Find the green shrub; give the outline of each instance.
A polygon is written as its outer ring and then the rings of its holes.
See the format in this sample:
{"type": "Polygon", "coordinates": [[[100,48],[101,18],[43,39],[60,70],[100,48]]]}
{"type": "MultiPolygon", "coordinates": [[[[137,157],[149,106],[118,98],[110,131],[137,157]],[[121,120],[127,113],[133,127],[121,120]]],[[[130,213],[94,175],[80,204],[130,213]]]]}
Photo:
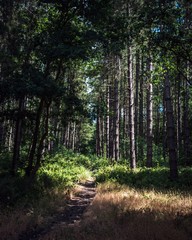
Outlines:
{"type": "Polygon", "coordinates": [[[27,198],[30,202],[36,199],[37,200],[44,195],[55,189],[61,189],[66,190],[72,187],[79,181],[84,180],[90,176],[90,171],[84,166],[90,166],[90,162],[89,158],[69,151],[63,151],[51,156],[47,156],[43,162],[42,166],[37,173],[36,177],[33,179],[24,176],[24,171],[19,170],[17,176],[11,178],[8,172],[1,172],[0,179],[0,204],[9,205],[13,205],[24,200],[27,201],[27,198]]]}
{"type": "Polygon", "coordinates": [[[139,168],[134,171],[125,165],[119,165],[117,164],[113,166],[108,166],[98,170],[95,174],[96,180],[97,182],[114,181],[120,184],[124,184],[137,188],[148,188],[165,190],[170,189],[187,190],[185,191],[191,190],[192,182],[192,170],[191,168],[185,169],[181,169],[179,172],[179,180],[175,182],[171,181],[169,178],[169,168],[164,167],[148,168],[139,168]]]}

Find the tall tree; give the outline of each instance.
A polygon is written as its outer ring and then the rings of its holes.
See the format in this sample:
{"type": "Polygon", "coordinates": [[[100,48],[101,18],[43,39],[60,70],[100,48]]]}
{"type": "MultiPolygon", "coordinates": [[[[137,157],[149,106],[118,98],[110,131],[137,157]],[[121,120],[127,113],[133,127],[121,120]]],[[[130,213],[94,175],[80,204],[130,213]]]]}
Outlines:
{"type": "Polygon", "coordinates": [[[152,64],[151,59],[148,59],[148,68],[147,66],[148,74],[149,78],[147,84],[147,159],[146,166],[148,167],[152,167],[153,149],[153,99],[152,101],[153,93],[153,87],[151,79],[152,68],[152,64]]]}
{"type": "Polygon", "coordinates": [[[136,167],[136,157],[135,140],[135,134],[134,117],[134,88],[133,84],[132,61],[131,48],[129,45],[127,48],[127,54],[128,72],[128,84],[129,102],[129,130],[130,148],[130,165],[132,169],[135,169],[136,167]]]}
{"type": "Polygon", "coordinates": [[[176,180],[178,177],[177,158],[176,144],[175,131],[174,119],[172,103],[171,99],[171,95],[170,88],[171,90],[169,76],[167,71],[166,70],[165,77],[165,93],[164,91],[165,97],[166,116],[167,130],[167,140],[169,152],[169,156],[170,174],[170,179],[172,180],[176,180]]]}

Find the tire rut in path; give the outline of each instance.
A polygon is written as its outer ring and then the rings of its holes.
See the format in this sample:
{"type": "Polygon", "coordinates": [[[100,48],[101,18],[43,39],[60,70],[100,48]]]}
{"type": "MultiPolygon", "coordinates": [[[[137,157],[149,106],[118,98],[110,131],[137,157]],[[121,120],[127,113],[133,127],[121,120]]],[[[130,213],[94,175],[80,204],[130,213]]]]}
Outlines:
{"type": "Polygon", "coordinates": [[[73,225],[74,224],[80,222],[82,216],[86,209],[90,204],[95,196],[96,192],[95,187],[95,182],[92,180],[88,180],[84,183],[79,183],[78,186],[79,189],[77,193],[68,201],[67,202],[67,206],[62,213],[57,214],[48,221],[44,226],[40,226],[35,229],[32,230],[21,234],[18,240],[37,240],[45,235],[46,235],[56,227],[61,226],[73,225]]]}

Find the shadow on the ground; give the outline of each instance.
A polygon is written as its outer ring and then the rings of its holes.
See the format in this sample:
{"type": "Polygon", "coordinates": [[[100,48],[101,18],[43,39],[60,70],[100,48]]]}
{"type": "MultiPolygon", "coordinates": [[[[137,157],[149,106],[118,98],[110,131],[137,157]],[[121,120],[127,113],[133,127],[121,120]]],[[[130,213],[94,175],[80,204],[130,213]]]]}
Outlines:
{"type": "Polygon", "coordinates": [[[96,196],[96,201],[94,200],[88,211],[84,215],[82,221],[76,224],[71,225],[59,226],[55,230],[51,231],[38,240],[48,240],[52,239],[63,240],[130,240],[192,240],[192,215],[189,214],[184,216],[164,215],[162,212],[150,211],[142,209],[125,211],[119,209],[119,205],[113,205],[111,199],[105,200],[107,201],[99,200],[96,196]]]}
{"type": "Polygon", "coordinates": [[[72,226],[77,223],[81,220],[82,216],[86,209],[92,201],[95,196],[96,192],[95,191],[95,182],[92,180],[88,180],[84,183],[80,183],[76,186],[78,186],[77,192],[67,201],[66,207],[63,211],[56,214],[45,223],[43,225],[25,232],[20,235],[19,240],[37,240],[42,238],[47,235],[49,235],[52,230],[53,232],[55,228],[58,228],[66,226],[72,226]]]}

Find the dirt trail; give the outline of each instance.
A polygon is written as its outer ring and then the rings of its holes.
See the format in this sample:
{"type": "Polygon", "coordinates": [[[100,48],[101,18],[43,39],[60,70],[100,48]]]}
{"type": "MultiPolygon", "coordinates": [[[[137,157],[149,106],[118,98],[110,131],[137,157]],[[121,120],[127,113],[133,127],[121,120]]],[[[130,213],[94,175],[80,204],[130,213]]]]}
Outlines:
{"type": "Polygon", "coordinates": [[[24,233],[20,236],[18,240],[37,240],[46,235],[55,228],[57,228],[61,225],[62,226],[66,226],[75,224],[79,222],[80,222],[82,216],[87,207],[89,206],[95,196],[96,192],[95,188],[95,184],[94,180],[90,179],[91,180],[88,180],[84,183],[80,183],[77,185],[77,189],[78,189],[75,195],[68,200],[67,205],[67,206],[64,211],[58,214],[57,214],[53,217],[45,224],[44,225],[30,231],[24,233]]]}

